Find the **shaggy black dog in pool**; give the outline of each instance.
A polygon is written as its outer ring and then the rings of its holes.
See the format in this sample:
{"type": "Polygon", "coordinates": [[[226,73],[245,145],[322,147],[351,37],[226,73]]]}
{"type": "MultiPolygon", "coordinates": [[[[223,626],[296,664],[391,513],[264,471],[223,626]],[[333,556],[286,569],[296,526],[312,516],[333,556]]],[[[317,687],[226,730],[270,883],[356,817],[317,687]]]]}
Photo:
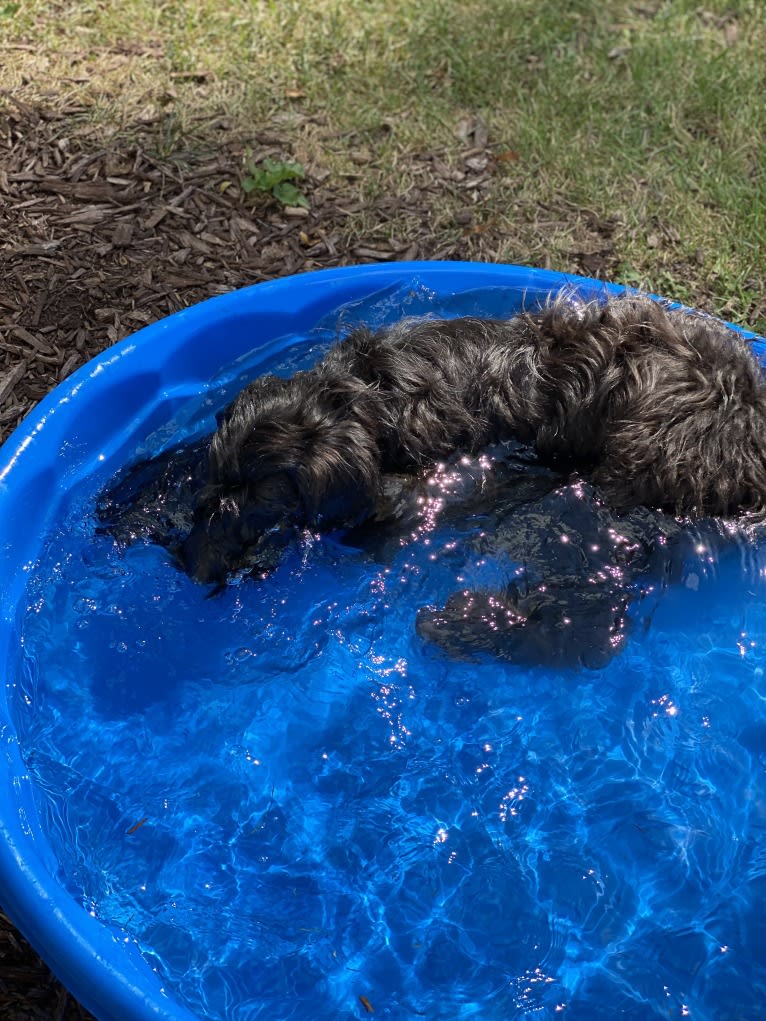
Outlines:
{"type": "MultiPolygon", "coordinates": [[[[212,438],[134,468],[102,500],[99,512],[105,527],[124,539],[145,535],[173,550],[187,572],[199,581],[223,584],[229,574],[244,568],[263,575],[278,562],[280,550],[302,528],[350,527],[379,514],[387,490],[401,474],[416,475],[458,451],[473,455],[492,444],[512,440],[529,447],[542,465],[559,473],[578,472],[594,490],[590,517],[576,526],[584,537],[636,520],[636,508],[652,509],[637,525],[642,553],[607,598],[614,621],[599,632],[604,654],[620,645],[608,639],[609,627],[620,629],[635,572],[666,570],[653,552],[675,516],[703,518],[766,514],[766,383],[760,364],[744,338],[714,319],[667,307],[646,297],[626,296],[603,302],[579,303],[560,298],[538,312],[524,312],[507,321],[474,318],[405,320],[379,332],[357,329],[330,350],[314,368],[287,379],[266,375],[249,384],[224,412],[212,438]],[[610,521],[597,524],[597,505],[610,521]]],[[[485,648],[509,658],[529,658],[516,650],[567,619],[593,585],[571,576],[571,591],[558,584],[555,599],[545,599],[545,578],[535,585],[536,600],[513,586],[498,594],[456,594],[442,610],[424,611],[419,622],[421,632],[448,648],[485,648]]],[[[495,532],[508,537],[525,528],[512,515],[502,523],[495,512],[495,532]]]]}

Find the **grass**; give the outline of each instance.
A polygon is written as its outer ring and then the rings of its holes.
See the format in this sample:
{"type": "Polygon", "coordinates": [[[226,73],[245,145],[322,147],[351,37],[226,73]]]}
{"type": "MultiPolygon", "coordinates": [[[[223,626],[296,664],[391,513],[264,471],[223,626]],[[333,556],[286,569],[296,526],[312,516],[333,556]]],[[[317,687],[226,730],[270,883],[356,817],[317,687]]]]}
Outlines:
{"type": "MultiPolygon", "coordinates": [[[[0,82],[22,100],[79,104],[94,134],[135,129],[152,115],[163,125],[158,136],[169,150],[183,140],[193,123],[226,112],[234,131],[253,135],[275,121],[292,139],[292,151],[310,170],[322,167],[362,199],[402,193],[414,185],[412,154],[437,151],[448,164],[457,163],[467,146],[455,133],[465,118],[481,118],[494,157],[490,191],[477,196],[474,222],[494,224],[498,258],[570,268],[575,253],[607,236],[614,255],[613,276],[766,328],[763,283],[766,273],[766,171],[764,167],[763,98],[766,93],[766,6],[757,0],[672,0],[368,0],[234,0],[158,3],[148,0],[7,3],[0,4],[0,82]]],[[[402,232],[402,223],[367,224],[361,211],[357,229],[402,232]]]]}

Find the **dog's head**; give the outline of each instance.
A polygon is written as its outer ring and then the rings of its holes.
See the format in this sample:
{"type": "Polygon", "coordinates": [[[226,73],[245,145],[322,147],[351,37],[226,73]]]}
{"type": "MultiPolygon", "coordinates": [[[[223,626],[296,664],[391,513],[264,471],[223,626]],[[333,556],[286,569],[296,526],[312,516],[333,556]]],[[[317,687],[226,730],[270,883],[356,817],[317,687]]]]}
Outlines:
{"type": "Polygon", "coordinates": [[[263,376],[244,389],[222,415],[211,441],[208,462],[208,481],[197,497],[193,526],[181,553],[186,571],[200,581],[221,583],[229,573],[245,568],[263,574],[275,566],[282,548],[298,530],[307,527],[324,527],[353,523],[368,508],[378,483],[377,446],[362,421],[366,394],[357,381],[333,378],[332,385],[314,374],[299,373],[289,379],[263,376]]]}
{"type": "Polygon", "coordinates": [[[250,486],[232,488],[210,485],[201,492],[195,508],[193,526],[178,552],[184,569],[199,582],[221,584],[231,573],[245,569],[262,576],[277,567],[281,551],[293,537],[301,517],[300,506],[295,487],[288,475],[283,473],[264,478],[250,486]],[[249,490],[259,493],[257,500],[249,501],[246,495],[249,490]]]}

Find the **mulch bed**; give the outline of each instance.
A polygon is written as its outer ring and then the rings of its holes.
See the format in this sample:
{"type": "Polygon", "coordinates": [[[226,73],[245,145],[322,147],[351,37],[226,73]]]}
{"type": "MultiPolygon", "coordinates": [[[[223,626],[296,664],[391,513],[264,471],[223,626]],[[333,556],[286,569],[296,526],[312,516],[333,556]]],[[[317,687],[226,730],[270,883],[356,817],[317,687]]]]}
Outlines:
{"type": "MultiPolygon", "coordinates": [[[[5,111],[0,96],[0,439],[4,438],[34,404],[69,373],[108,346],[153,321],[212,296],[267,279],[330,266],[397,259],[493,259],[499,239],[491,226],[473,224],[474,210],[490,187],[492,168],[485,135],[467,132],[460,165],[449,164],[438,151],[409,157],[401,173],[411,182],[404,192],[366,203],[353,193],[351,180],[330,182],[323,170],[310,171],[303,187],[312,208],[284,211],[273,204],[253,205],[239,187],[244,142],[231,136],[226,119],[208,124],[167,156],[157,156],[158,139],[148,136],[145,144],[116,136],[108,146],[94,144],[77,111],[36,110],[9,99],[5,111]],[[363,219],[369,236],[359,235],[359,220],[363,219]]],[[[278,130],[262,131],[255,140],[253,158],[290,156],[288,138],[278,130]]],[[[361,149],[356,154],[361,175],[370,155],[361,149]]]]}
{"type": "MultiPolygon", "coordinates": [[[[6,437],[36,403],[71,372],[111,344],[162,317],[217,294],[274,277],[343,264],[398,259],[495,259],[502,239],[491,224],[479,224],[476,213],[492,185],[493,162],[480,122],[464,124],[457,152],[409,155],[401,167],[406,189],[365,204],[354,190],[354,177],[363,174],[371,156],[363,149],[351,154],[360,172],[332,182],[321,168],[310,168],[303,188],[310,201],[310,210],[285,211],[274,204],[253,205],[239,187],[245,141],[233,136],[225,118],[200,125],[199,133],[163,153],[161,136],[149,126],[115,135],[105,145],[78,108],[38,109],[0,95],[0,441],[6,437]]],[[[8,1021],[88,1021],[92,1016],[74,1001],[4,916],[0,915],[0,1017],[8,1021]]],[[[594,274],[610,269],[609,230],[595,229],[594,241],[569,268],[594,274]]],[[[291,157],[289,134],[277,126],[250,139],[254,159],[291,157]]],[[[327,144],[354,145],[328,136],[327,144]]]]}
{"type": "Polygon", "coordinates": [[[0,1016],[6,1021],[94,1021],[93,1016],[79,1004],[55,978],[44,963],[0,911],[0,1016]]]}

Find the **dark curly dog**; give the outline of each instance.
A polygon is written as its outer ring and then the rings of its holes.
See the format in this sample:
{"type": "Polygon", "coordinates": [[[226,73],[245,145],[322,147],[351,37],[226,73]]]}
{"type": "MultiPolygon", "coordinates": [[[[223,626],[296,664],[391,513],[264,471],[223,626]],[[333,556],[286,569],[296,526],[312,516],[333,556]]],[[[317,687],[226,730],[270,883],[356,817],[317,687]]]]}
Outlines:
{"type": "MultiPolygon", "coordinates": [[[[402,474],[414,475],[459,451],[471,455],[509,439],[528,446],[542,465],[558,473],[578,472],[594,490],[593,508],[604,502],[612,519],[641,507],[692,518],[766,515],[766,380],[746,340],[714,319],[667,307],[646,297],[628,296],[588,304],[559,299],[537,313],[524,312],[507,321],[472,318],[407,320],[376,333],[359,328],[331,349],[315,367],[286,379],[266,375],[247,386],[224,412],[212,439],[133,468],[102,500],[99,512],[105,527],[124,539],[146,536],[167,546],[196,580],[223,584],[230,573],[244,568],[262,575],[278,563],[280,550],[302,528],[350,527],[378,514],[387,485],[402,474]]],[[[464,594],[420,622],[420,631],[450,647],[450,633],[462,632],[470,645],[503,654],[503,638],[531,629],[535,616],[518,591],[498,594],[464,594]],[[489,645],[480,640],[482,621],[496,636],[489,645]]],[[[654,547],[662,514],[641,525],[646,549],[654,547]]],[[[627,596],[606,600],[623,614],[627,596]]],[[[496,529],[511,534],[514,521],[502,525],[495,515],[496,529]]],[[[653,558],[648,553],[638,568],[640,574],[653,558]]]]}

